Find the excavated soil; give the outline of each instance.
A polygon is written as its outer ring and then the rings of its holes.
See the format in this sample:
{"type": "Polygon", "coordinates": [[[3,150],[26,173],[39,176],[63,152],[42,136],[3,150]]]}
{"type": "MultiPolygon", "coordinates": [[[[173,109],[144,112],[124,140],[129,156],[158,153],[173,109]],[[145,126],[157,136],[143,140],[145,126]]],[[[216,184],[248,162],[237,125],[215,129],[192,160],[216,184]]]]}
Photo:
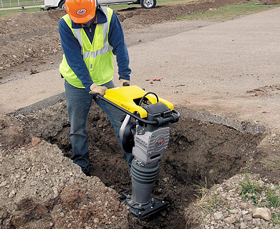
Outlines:
{"type": "MultiPolygon", "coordinates": [[[[114,133],[107,119],[102,112],[96,105],[92,106],[89,117],[88,126],[89,147],[91,164],[90,171],[92,177],[86,178],[79,172],[79,168],[72,168],[71,160],[63,159],[56,161],[56,156],[48,156],[46,160],[52,160],[57,165],[50,165],[54,174],[45,168],[44,172],[65,181],[53,181],[49,187],[47,182],[41,184],[37,179],[44,179],[44,175],[20,164],[16,163],[18,157],[24,162],[36,161],[36,153],[33,158],[25,158],[25,152],[35,151],[41,157],[38,151],[62,153],[67,158],[71,158],[71,146],[69,140],[69,126],[65,102],[63,100],[56,104],[33,113],[10,115],[0,120],[0,145],[2,153],[0,160],[2,164],[0,187],[4,192],[0,209],[0,228],[40,228],[40,224],[45,228],[89,228],[93,225],[98,228],[191,228],[197,226],[197,219],[188,219],[187,225],[183,210],[195,199],[196,186],[200,185],[209,187],[242,172],[244,168],[253,170],[258,164],[256,159],[266,153],[259,149],[258,145],[264,137],[264,128],[255,126],[248,123],[230,123],[225,119],[219,122],[209,114],[203,121],[192,117],[192,111],[178,108],[182,115],[178,123],[171,125],[171,136],[169,148],[164,154],[160,167],[160,174],[152,195],[158,199],[167,201],[171,204],[167,209],[146,220],[140,220],[128,213],[126,208],[120,203],[122,191],[131,189],[131,182],[126,163],[123,158],[114,133]],[[15,185],[17,180],[24,181],[33,174],[39,188],[34,193],[15,185]],[[11,170],[13,159],[18,167],[11,170]],[[26,175],[17,175],[17,168],[26,175]],[[56,193],[47,203],[47,196],[56,193]],[[44,189],[52,189],[49,194],[43,192],[44,189]],[[49,143],[59,146],[54,149],[49,143]],[[91,186],[97,187],[90,191],[91,186]],[[17,157],[11,157],[14,153],[17,157]],[[18,197],[20,192],[22,198],[18,197]],[[42,196],[44,200],[39,200],[42,196]]],[[[62,54],[57,27],[58,20],[65,12],[61,10],[41,12],[29,14],[23,13],[1,18],[0,29],[1,58],[0,63],[0,84],[27,74],[32,74],[52,68],[59,63],[62,54]]],[[[142,27],[175,19],[180,16],[222,5],[248,1],[220,0],[214,1],[201,1],[191,4],[162,5],[150,11],[139,8],[130,8],[117,12],[125,32],[133,28],[142,27]]],[[[272,181],[278,174],[269,174],[272,181]]]]}
{"type": "MultiPolygon", "coordinates": [[[[253,157],[259,143],[264,137],[264,129],[244,123],[237,123],[235,127],[226,125],[226,119],[223,124],[211,123],[212,116],[208,117],[209,121],[201,121],[190,118],[185,114],[191,111],[180,109],[182,116],[178,123],[171,125],[171,137],[168,150],[164,154],[160,166],[160,174],[153,191],[153,197],[170,202],[170,206],[165,210],[145,220],[141,220],[129,214],[127,219],[129,228],[184,228],[186,224],[184,213],[184,208],[195,199],[196,186],[200,185],[209,187],[231,177],[240,172],[253,157]]],[[[90,169],[91,174],[101,179],[104,184],[117,192],[121,201],[121,192],[131,188],[131,182],[126,163],[123,158],[113,130],[107,118],[97,106],[93,105],[90,112],[88,123],[88,133],[91,164],[90,169]]],[[[34,113],[14,117],[14,125],[8,124],[2,124],[2,129],[8,129],[2,136],[2,147],[7,148],[18,145],[27,144],[33,136],[59,146],[66,158],[71,156],[71,148],[68,136],[69,132],[69,123],[67,119],[67,114],[65,100],[57,104],[34,113]],[[6,134],[10,128],[10,135],[6,134]]],[[[192,228],[197,224],[196,219],[188,221],[187,228],[192,228]]]]}

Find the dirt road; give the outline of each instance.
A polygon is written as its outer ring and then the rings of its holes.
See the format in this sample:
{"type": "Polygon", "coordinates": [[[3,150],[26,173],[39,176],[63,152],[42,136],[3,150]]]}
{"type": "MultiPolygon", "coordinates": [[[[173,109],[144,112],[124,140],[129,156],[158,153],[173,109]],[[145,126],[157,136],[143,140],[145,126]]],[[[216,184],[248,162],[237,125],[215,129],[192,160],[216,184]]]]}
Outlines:
{"type": "MultiPolygon", "coordinates": [[[[279,78],[280,74],[279,61],[280,60],[278,42],[280,33],[280,26],[278,22],[280,16],[278,9],[248,16],[233,20],[206,26],[199,26],[192,30],[136,46],[130,47],[131,59],[131,66],[134,71],[133,78],[147,90],[152,90],[159,94],[165,91],[164,95],[173,102],[183,105],[189,108],[243,121],[249,121],[256,124],[263,125],[279,132],[280,128],[279,115],[279,78]],[[159,82],[153,82],[151,78],[160,78],[164,79],[159,82]]],[[[186,22],[185,27],[190,24],[186,22]]]]}
{"type": "Polygon", "coordinates": [[[226,1],[202,2],[199,8],[196,4],[189,8],[183,5],[179,5],[173,8],[163,6],[149,12],[141,9],[118,12],[123,26],[131,60],[132,82],[173,102],[175,106],[182,109],[182,122],[175,126],[169,151],[165,153],[161,172],[155,194],[171,202],[171,212],[163,213],[161,218],[146,222],[141,222],[126,216],[126,210],[118,201],[116,193],[130,185],[129,177],[120,155],[116,155],[116,143],[108,123],[99,111],[94,108],[89,118],[90,147],[93,175],[92,179],[83,177],[78,168],[71,165],[56,146],[48,144],[36,137],[57,145],[67,157],[72,152],[68,138],[69,128],[64,100],[57,102],[63,95],[63,81],[59,76],[57,69],[61,59],[61,51],[57,29],[57,23],[63,12],[59,11],[34,13],[25,21],[18,15],[11,18],[7,17],[0,24],[1,62],[0,107],[3,115],[38,102],[34,108],[42,104],[42,100],[52,98],[55,105],[31,114],[27,113],[16,116],[12,115],[5,120],[0,120],[1,148],[0,188],[2,192],[0,211],[0,225],[35,227],[42,224],[46,228],[62,227],[78,228],[81,224],[85,227],[94,221],[95,226],[106,228],[106,223],[115,224],[122,228],[183,228],[189,219],[184,217],[183,212],[193,197],[193,185],[205,180],[211,185],[229,178],[245,167],[279,182],[279,170],[268,170],[261,161],[264,154],[269,151],[267,159],[278,165],[280,125],[279,121],[279,66],[280,8],[223,22],[206,21],[173,21],[179,14],[213,7],[216,3],[225,5],[226,1]],[[103,185],[95,176],[99,177],[108,188],[103,185]],[[268,128],[264,135],[262,126],[268,128]],[[162,78],[155,82],[153,78],[162,78]]]}

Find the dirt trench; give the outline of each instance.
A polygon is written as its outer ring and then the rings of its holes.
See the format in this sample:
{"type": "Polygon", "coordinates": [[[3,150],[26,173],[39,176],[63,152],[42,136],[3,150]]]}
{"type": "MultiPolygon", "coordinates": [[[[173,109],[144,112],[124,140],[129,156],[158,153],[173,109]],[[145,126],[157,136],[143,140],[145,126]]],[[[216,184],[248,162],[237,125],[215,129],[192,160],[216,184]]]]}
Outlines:
{"type": "MultiPolygon", "coordinates": [[[[129,214],[129,228],[183,228],[187,225],[184,215],[184,210],[195,198],[197,187],[211,187],[214,183],[219,183],[242,171],[254,156],[259,143],[264,137],[264,129],[250,124],[200,113],[183,108],[179,110],[181,114],[179,122],[171,125],[171,136],[168,150],[164,153],[160,165],[160,173],[152,194],[155,198],[169,202],[170,206],[166,209],[145,220],[141,220],[129,214]]],[[[126,163],[123,157],[114,132],[107,118],[97,106],[93,104],[88,119],[88,133],[90,157],[91,162],[90,169],[91,174],[100,178],[105,185],[114,189],[118,193],[131,188],[131,182],[126,163]]],[[[68,135],[70,126],[67,117],[65,100],[43,109],[38,112],[15,116],[16,121],[25,127],[25,132],[30,132],[32,135],[58,145],[66,157],[71,157],[71,147],[68,135]]],[[[196,226],[196,219],[188,219],[187,229],[196,226]]]]}

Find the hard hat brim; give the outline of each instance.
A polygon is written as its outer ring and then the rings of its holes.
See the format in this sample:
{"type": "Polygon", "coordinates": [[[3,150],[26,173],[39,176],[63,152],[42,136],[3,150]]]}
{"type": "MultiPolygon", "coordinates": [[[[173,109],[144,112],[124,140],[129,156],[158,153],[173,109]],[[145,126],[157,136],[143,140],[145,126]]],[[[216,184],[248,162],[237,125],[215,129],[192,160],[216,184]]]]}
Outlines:
{"type": "Polygon", "coordinates": [[[93,11],[86,15],[87,16],[80,17],[76,17],[72,15],[69,14],[70,19],[75,23],[77,23],[81,24],[86,23],[93,19],[95,16],[95,10],[93,10],[93,11]]]}

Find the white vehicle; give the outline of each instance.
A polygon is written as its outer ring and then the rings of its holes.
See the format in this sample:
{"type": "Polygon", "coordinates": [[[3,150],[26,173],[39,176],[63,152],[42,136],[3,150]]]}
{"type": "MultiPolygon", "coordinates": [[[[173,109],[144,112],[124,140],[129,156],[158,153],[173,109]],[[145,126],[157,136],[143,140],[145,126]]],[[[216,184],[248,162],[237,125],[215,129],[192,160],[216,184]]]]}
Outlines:
{"type": "MultiPolygon", "coordinates": [[[[144,8],[148,9],[153,8],[156,6],[156,0],[98,0],[98,3],[101,5],[106,5],[125,4],[139,4],[144,8]]],[[[47,9],[48,10],[58,8],[64,8],[65,0],[44,0],[44,5],[40,7],[46,7],[47,9]]]]}

